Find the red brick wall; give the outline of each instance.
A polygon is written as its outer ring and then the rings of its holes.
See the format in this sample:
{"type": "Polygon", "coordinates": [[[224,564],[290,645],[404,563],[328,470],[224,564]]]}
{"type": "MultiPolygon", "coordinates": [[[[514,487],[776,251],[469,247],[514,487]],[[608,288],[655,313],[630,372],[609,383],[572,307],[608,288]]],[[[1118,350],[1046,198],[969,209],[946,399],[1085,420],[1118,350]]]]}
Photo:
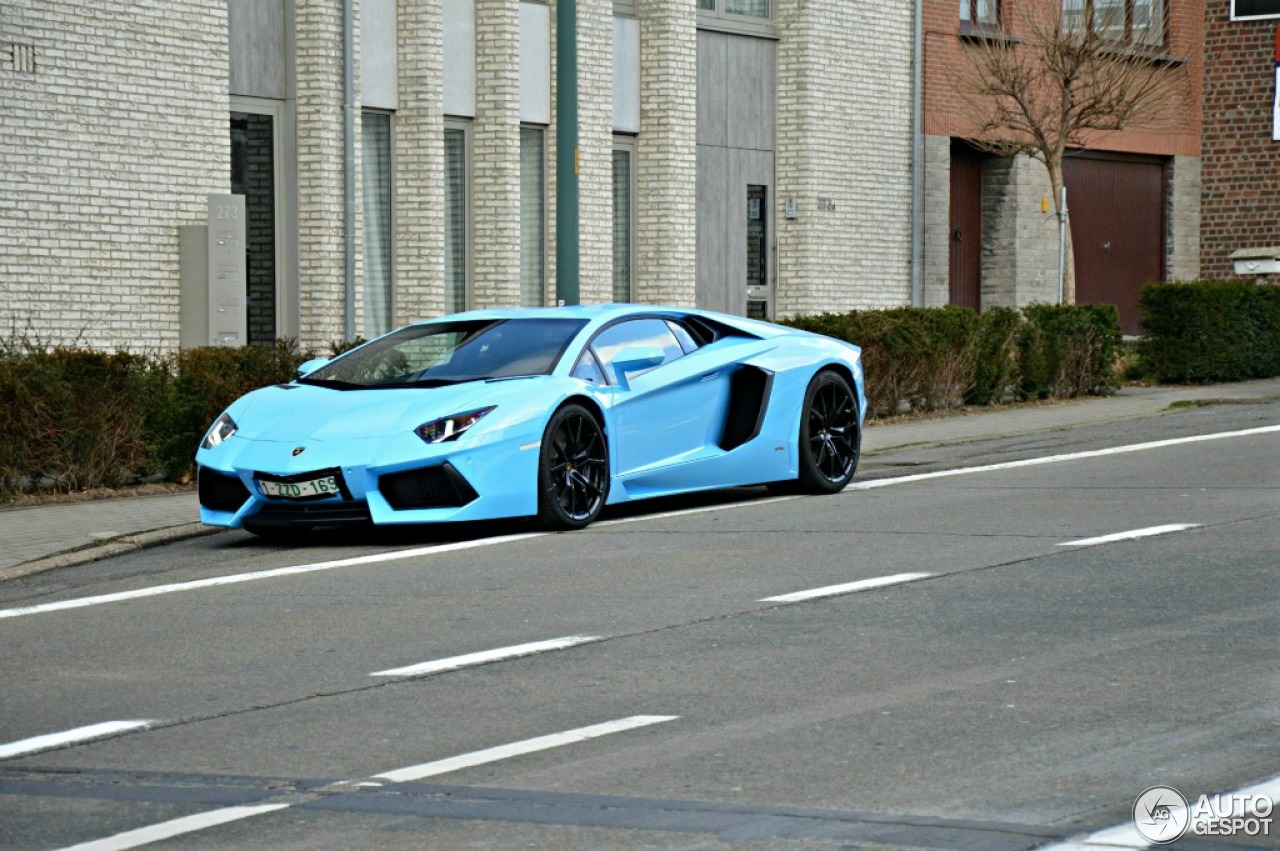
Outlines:
{"type": "MultiPolygon", "coordinates": [[[[1146,154],[1199,156],[1200,152],[1200,112],[1198,108],[1205,0],[1168,0],[1170,10],[1168,54],[1184,62],[1191,82],[1187,98],[1174,115],[1167,116],[1158,127],[1144,128],[1138,127],[1095,139],[1091,145],[1094,149],[1146,154]]],[[[957,34],[959,28],[958,3],[954,0],[925,0],[923,25],[925,53],[924,74],[925,91],[923,127],[926,134],[972,138],[974,110],[963,90],[963,82],[970,67],[957,34]]],[[[1031,6],[1055,7],[1063,0],[1000,0],[1000,14],[1004,32],[1015,36],[1024,35],[1019,13],[1031,6]]],[[[1213,6],[1230,0],[1207,0],[1213,6]]]]}
{"type": "Polygon", "coordinates": [[[1202,154],[1201,269],[1203,277],[1224,277],[1234,275],[1230,254],[1238,249],[1280,246],[1280,141],[1273,141],[1274,58],[1278,20],[1229,21],[1230,0],[1206,0],[1203,144],[1202,154]]]}

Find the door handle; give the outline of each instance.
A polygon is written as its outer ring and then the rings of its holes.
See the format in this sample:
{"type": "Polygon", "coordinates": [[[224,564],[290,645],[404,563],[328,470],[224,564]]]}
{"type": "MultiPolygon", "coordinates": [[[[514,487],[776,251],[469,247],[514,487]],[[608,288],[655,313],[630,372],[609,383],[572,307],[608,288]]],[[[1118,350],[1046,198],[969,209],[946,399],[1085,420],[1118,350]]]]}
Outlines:
{"type": "Polygon", "coordinates": [[[721,373],[717,370],[701,375],[700,381],[704,382],[712,380],[716,378],[721,373]]]}

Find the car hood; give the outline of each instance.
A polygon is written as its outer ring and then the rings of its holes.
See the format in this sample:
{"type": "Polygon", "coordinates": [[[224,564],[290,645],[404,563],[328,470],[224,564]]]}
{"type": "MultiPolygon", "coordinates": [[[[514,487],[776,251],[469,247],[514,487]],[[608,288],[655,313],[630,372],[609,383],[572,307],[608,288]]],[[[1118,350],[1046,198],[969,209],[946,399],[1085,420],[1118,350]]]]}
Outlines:
{"type": "Polygon", "coordinates": [[[279,385],[260,389],[243,397],[228,411],[238,425],[238,435],[244,438],[270,441],[341,440],[403,434],[435,419],[513,400],[517,396],[527,399],[546,376],[486,382],[478,381],[444,387],[424,388],[343,390],[301,384],[279,385]]]}

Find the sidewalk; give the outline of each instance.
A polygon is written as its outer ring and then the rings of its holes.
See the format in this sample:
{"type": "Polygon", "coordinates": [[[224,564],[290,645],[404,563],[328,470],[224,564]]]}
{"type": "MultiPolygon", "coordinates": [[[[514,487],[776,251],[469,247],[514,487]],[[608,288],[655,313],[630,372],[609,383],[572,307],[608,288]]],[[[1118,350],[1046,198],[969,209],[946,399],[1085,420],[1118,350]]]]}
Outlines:
{"type": "MultiPolygon", "coordinates": [[[[172,495],[110,499],[0,510],[0,581],[64,566],[69,566],[160,543],[217,531],[198,524],[198,502],[194,492],[172,495]]],[[[1222,399],[1234,401],[1280,399],[1280,378],[1241,383],[1193,387],[1125,387],[1114,397],[1081,399],[1061,403],[966,413],[934,419],[906,420],[871,425],[865,432],[862,451],[868,455],[904,446],[949,444],[1030,434],[1084,425],[1106,423],[1151,416],[1167,410],[1172,403],[1222,399]]]]}

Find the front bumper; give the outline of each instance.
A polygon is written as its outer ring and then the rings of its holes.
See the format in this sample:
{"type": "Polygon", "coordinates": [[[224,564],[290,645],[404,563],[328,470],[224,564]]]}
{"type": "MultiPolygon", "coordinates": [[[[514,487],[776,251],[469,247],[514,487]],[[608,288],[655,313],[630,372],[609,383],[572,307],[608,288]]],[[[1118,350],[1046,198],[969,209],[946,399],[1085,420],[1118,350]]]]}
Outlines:
{"type": "Polygon", "coordinates": [[[513,434],[509,430],[478,440],[427,445],[415,436],[336,441],[309,441],[302,447],[290,443],[232,437],[214,449],[201,449],[197,456],[201,521],[207,525],[234,528],[246,526],[332,525],[349,523],[412,524],[468,521],[532,515],[537,513],[536,481],[541,435],[513,434]],[[303,482],[330,475],[337,478],[340,494],[291,498],[268,497],[258,483],[264,478],[279,482],[303,482]]]}

